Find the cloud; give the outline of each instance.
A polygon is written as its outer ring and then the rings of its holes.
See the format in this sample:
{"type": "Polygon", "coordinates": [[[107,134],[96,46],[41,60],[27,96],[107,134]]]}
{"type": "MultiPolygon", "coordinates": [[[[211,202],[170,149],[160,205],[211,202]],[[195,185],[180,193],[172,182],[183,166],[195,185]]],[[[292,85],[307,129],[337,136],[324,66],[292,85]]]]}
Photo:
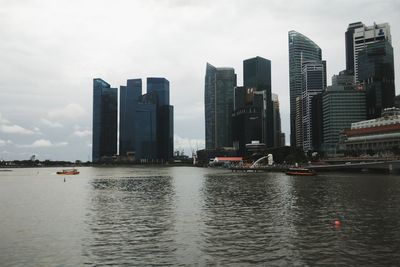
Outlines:
{"type": "Polygon", "coordinates": [[[1,113],[0,114],[0,124],[7,124],[10,122],[5,118],[3,117],[1,113]]]}
{"type": "Polygon", "coordinates": [[[12,141],[8,140],[4,140],[0,139],[0,146],[4,146],[7,145],[12,144],[12,141]]]}
{"type": "Polygon", "coordinates": [[[58,122],[54,122],[43,118],[41,119],[41,123],[52,128],[61,128],[64,126],[60,123],[58,122]]]}
{"type": "Polygon", "coordinates": [[[53,147],[57,147],[69,145],[68,144],[67,142],[63,142],[55,143],[53,144],[50,140],[44,139],[40,139],[35,141],[32,144],[28,145],[19,145],[19,147],[25,147],[36,148],[53,147]]]}
{"type": "Polygon", "coordinates": [[[90,130],[85,129],[83,130],[76,129],[72,135],[75,136],[80,137],[84,137],[92,135],[92,131],[90,130]]]}
{"type": "Polygon", "coordinates": [[[86,116],[88,113],[85,109],[78,104],[74,103],[69,104],[63,108],[59,109],[55,109],[49,112],[48,111],[48,116],[51,118],[72,119],[76,119],[80,117],[86,116]]]}
{"type": "Polygon", "coordinates": [[[39,128],[36,127],[32,130],[27,129],[22,127],[18,125],[0,125],[0,131],[4,133],[13,134],[21,134],[25,135],[40,134],[40,132],[39,128]]]}

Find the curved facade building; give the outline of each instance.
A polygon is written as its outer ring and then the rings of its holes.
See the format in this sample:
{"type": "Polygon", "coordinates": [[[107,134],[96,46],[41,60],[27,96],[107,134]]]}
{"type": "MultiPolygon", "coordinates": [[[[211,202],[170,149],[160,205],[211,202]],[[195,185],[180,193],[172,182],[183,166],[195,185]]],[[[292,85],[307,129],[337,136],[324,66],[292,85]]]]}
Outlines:
{"type": "Polygon", "coordinates": [[[322,53],[321,48],[312,41],[312,40],[300,33],[295,31],[289,31],[288,35],[289,57],[289,76],[290,98],[290,118],[291,134],[290,138],[291,142],[291,146],[297,146],[296,141],[296,127],[295,123],[296,113],[296,98],[301,97],[302,91],[302,62],[306,61],[315,60],[322,61],[322,53]]]}

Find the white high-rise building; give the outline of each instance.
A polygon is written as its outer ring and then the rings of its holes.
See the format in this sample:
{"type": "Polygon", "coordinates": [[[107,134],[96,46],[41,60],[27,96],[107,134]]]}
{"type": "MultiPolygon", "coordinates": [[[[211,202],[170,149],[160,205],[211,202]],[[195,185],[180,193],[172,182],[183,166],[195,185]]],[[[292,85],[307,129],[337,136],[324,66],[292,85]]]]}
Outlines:
{"type": "Polygon", "coordinates": [[[354,29],[353,39],[354,49],[354,73],[355,83],[359,82],[358,75],[358,52],[365,48],[369,44],[377,42],[381,40],[387,39],[391,45],[391,40],[390,27],[388,23],[377,24],[375,23],[371,26],[366,26],[361,24],[359,28],[354,29]]]}
{"type": "Polygon", "coordinates": [[[325,81],[324,80],[325,75],[324,72],[324,64],[320,61],[305,61],[302,65],[302,111],[303,145],[303,149],[305,152],[313,150],[312,123],[312,112],[311,101],[314,96],[322,92],[324,88],[325,81]]]}

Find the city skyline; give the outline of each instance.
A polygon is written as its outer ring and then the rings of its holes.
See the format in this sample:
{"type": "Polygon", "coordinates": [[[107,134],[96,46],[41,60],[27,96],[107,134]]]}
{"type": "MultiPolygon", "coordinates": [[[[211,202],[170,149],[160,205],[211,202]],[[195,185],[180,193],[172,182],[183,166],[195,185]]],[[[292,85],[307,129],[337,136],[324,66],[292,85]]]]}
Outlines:
{"type": "Polygon", "coordinates": [[[0,63],[0,159],[26,159],[35,153],[41,159],[87,160],[91,152],[91,109],[91,85],[93,77],[101,77],[112,85],[122,84],[126,77],[168,77],[171,84],[171,102],[175,107],[175,149],[184,150],[188,154],[193,150],[204,148],[204,111],[203,107],[204,67],[206,62],[234,68],[239,82],[243,80],[242,59],[258,56],[270,59],[272,72],[272,92],[279,95],[283,130],[286,134],[286,144],[290,140],[289,105],[289,77],[287,38],[288,31],[293,30],[300,32],[318,44],[323,52],[323,59],[327,61],[327,80],[346,68],[345,55],[345,33],[349,24],[360,21],[368,25],[375,23],[390,23],[395,65],[395,77],[399,77],[400,70],[398,48],[400,33],[398,11],[400,7],[396,1],[367,2],[363,1],[349,3],[338,1],[327,4],[314,3],[311,9],[309,2],[299,1],[288,7],[287,3],[274,1],[268,3],[239,1],[232,4],[225,1],[214,3],[206,1],[201,3],[176,1],[120,2],[98,2],[54,4],[50,1],[28,1],[17,3],[3,0],[0,4],[1,14],[0,32],[2,53],[0,63]],[[140,16],[129,16],[131,10],[141,10],[140,16]],[[238,19],[247,13],[252,14],[247,20],[238,19]],[[134,36],[128,36],[128,32],[136,32],[134,36]],[[223,11],[225,16],[218,16],[223,11]],[[263,37],[260,32],[267,33],[263,37]]]}

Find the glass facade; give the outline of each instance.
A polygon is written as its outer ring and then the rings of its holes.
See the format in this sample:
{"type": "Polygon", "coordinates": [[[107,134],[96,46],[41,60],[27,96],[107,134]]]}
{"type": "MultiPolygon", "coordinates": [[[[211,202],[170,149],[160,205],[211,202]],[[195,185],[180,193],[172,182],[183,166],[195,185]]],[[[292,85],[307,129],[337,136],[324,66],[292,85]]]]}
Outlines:
{"type": "Polygon", "coordinates": [[[206,144],[206,149],[214,149],[224,147],[232,147],[232,124],[231,115],[233,111],[234,101],[233,102],[234,93],[234,89],[236,86],[236,75],[233,68],[216,68],[210,64],[207,63],[206,71],[205,84],[205,122],[206,144]]]}
{"type": "Polygon", "coordinates": [[[302,114],[303,132],[303,150],[306,152],[314,149],[313,146],[313,139],[312,110],[312,101],[313,97],[319,94],[323,91],[325,82],[324,75],[324,64],[320,61],[304,61],[302,65],[302,106],[303,110],[302,114]]]}
{"type": "Polygon", "coordinates": [[[350,23],[349,25],[346,32],[345,33],[345,39],[346,59],[346,70],[347,70],[349,74],[354,75],[354,39],[353,41],[354,30],[357,28],[364,27],[364,24],[361,22],[350,23]]]}
{"type": "Polygon", "coordinates": [[[93,124],[92,147],[92,162],[98,162],[104,160],[117,154],[117,120],[118,112],[117,108],[118,96],[117,88],[111,88],[110,85],[101,79],[93,79],[93,124]]]}
{"type": "Polygon", "coordinates": [[[170,103],[169,80],[162,78],[149,77],[148,79],[147,77],[147,93],[149,93],[156,92],[158,97],[158,106],[169,105],[170,103]]]}
{"type": "Polygon", "coordinates": [[[358,69],[360,82],[366,91],[367,120],[380,117],[382,112],[385,108],[390,108],[395,106],[395,91],[394,68],[393,48],[388,40],[384,40],[369,44],[362,50],[358,54],[358,69]]]}
{"type": "Polygon", "coordinates": [[[248,59],[243,62],[244,87],[249,88],[253,88],[257,91],[265,91],[266,99],[266,109],[263,113],[263,137],[260,141],[266,144],[267,147],[274,147],[274,133],[273,110],[273,105],[271,97],[271,61],[267,59],[260,57],[256,57],[248,59]]]}
{"type": "Polygon", "coordinates": [[[274,146],[277,147],[286,146],[284,145],[286,144],[282,143],[281,136],[282,132],[281,131],[281,123],[280,110],[280,106],[278,96],[279,95],[273,94],[272,93],[273,112],[273,116],[274,128],[273,126],[274,132],[274,146]]]}
{"type": "Polygon", "coordinates": [[[152,160],[157,158],[157,138],[156,108],[156,104],[149,101],[144,101],[138,103],[136,111],[136,119],[135,128],[136,132],[135,145],[135,155],[136,159],[141,160],[152,160]]]}
{"type": "Polygon", "coordinates": [[[353,86],[335,85],[337,86],[328,86],[327,90],[323,94],[322,98],[323,104],[323,139],[322,150],[332,155],[336,154],[340,133],[345,129],[350,127],[352,123],[359,121],[365,120],[366,116],[365,106],[366,104],[365,95],[365,91],[361,90],[355,90],[353,86]]]}
{"type": "Polygon", "coordinates": [[[320,48],[311,40],[307,37],[295,31],[289,31],[288,35],[289,55],[289,76],[290,98],[290,121],[291,135],[290,139],[291,146],[296,146],[296,98],[301,96],[302,92],[302,77],[301,73],[302,69],[302,61],[315,60],[321,61],[322,57],[322,52],[320,48]]]}
{"type": "Polygon", "coordinates": [[[135,115],[137,107],[138,100],[142,93],[142,79],[131,79],[127,81],[127,86],[120,86],[120,123],[119,154],[121,156],[126,156],[128,152],[130,153],[135,151],[135,115]]]}
{"type": "Polygon", "coordinates": [[[121,157],[132,156],[137,160],[146,161],[167,161],[173,158],[173,106],[169,105],[169,81],[164,78],[147,78],[147,93],[142,95],[142,79],[131,79],[127,81],[127,86],[120,86],[120,146],[119,153],[121,157]]]}

